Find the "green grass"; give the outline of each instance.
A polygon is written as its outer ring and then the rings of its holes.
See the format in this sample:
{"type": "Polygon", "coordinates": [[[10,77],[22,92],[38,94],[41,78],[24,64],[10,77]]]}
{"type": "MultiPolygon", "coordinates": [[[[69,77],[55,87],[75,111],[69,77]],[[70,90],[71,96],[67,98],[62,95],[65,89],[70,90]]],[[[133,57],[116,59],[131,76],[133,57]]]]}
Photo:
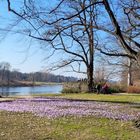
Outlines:
{"type": "Polygon", "coordinates": [[[72,95],[63,95],[67,98],[79,99],[92,100],[102,101],[117,102],[122,102],[126,103],[124,102],[128,103],[126,102],[135,103],[133,102],[137,103],[140,103],[140,95],[99,95],[93,94],[95,95],[89,94],[91,95],[87,94],[83,94],[79,95],[81,94],[77,95],[75,93],[74,95],[70,96],[72,95]]]}
{"type": "Polygon", "coordinates": [[[108,95],[98,94],[100,95],[95,94],[81,93],[77,94],[42,94],[27,96],[13,96],[4,98],[0,98],[0,101],[9,100],[15,99],[17,98],[32,97],[52,97],[65,98],[69,99],[84,100],[89,100],[96,101],[107,102],[122,103],[140,103],[140,94],[118,94],[108,95]]]}
{"type": "Polygon", "coordinates": [[[75,117],[61,118],[53,120],[48,119],[44,117],[45,118],[39,118],[41,117],[34,116],[31,114],[25,113],[5,112],[1,111],[0,114],[0,140],[139,140],[140,136],[140,130],[134,127],[132,122],[125,122],[121,121],[102,118],[88,117],[77,118],[75,117]]]}

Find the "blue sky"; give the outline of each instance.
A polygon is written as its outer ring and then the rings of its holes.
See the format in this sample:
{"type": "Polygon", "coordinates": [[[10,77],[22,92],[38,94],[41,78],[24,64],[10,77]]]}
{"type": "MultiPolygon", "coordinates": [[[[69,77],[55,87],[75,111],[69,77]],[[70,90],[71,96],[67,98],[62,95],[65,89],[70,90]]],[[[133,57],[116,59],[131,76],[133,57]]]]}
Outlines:
{"type": "MultiPolygon", "coordinates": [[[[22,72],[34,72],[42,70],[48,66],[48,63],[51,61],[43,61],[47,54],[46,54],[47,52],[40,49],[40,45],[38,42],[34,42],[30,44],[29,43],[28,39],[21,35],[17,34],[12,34],[10,33],[5,36],[5,38],[3,38],[3,36],[5,32],[0,32],[0,62],[8,62],[11,64],[12,68],[13,69],[17,69],[22,72]],[[2,37],[1,35],[2,33],[2,37]]],[[[0,29],[7,29],[8,25],[12,23],[14,21],[15,17],[12,13],[8,11],[6,1],[0,1],[0,29]]],[[[65,69],[58,70],[51,73],[58,74],[68,76],[84,77],[80,74],[76,74],[72,72],[64,72],[69,70],[67,68],[63,68],[65,69]]],[[[58,53],[56,57],[52,57],[54,61],[60,57],[61,56],[62,58],[62,54],[58,53]]],[[[16,5],[17,7],[19,6],[17,5],[16,5]]]]}
{"type": "MultiPolygon", "coordinates": [[[[54,56],[52,60],[43,61],[43,59],[47,56],[47,52],[41,49],[38,49],[42,46],[37,42],[31,42],[33,43],[29,44],[29,37],[28,39],[21,35],[17,34],[13,34],[9,33],[3,40],[3,33],[1,37],[1,33],[3,32],[0,32],[0,62],[8,62],[11,64],[12,68],[17,69],[22,72],[34,72],[42,70],[47,67],[49,63],[61,58],[61,57],[64,58],[63,54],[59,53],[55,56],[54,56]]],[[[2,1],[0,1],[0,29],[4,28],[5,29],[10,24],[14,21],[15,17],[11,12],[8,12],[7,5],[6,1],[4,0],[2,1]]],[[[54,72],[52,73],[57,74],[58,74],[62,75],[79,77],[85,77],[85,76],[71,72],[67,73],[64,72],[70,70],[67,68],[65,68],[54,72]]],[[[103,36],[103,33],[101,33],[101,36],[103,36]]],[[[53,5],[52,2],[51,5],[53,5]]],[[[18,7],[18,5],[15,6],[18,7]]]]}
{"type": "MultiPolygon", "coordinates": [[[[32,44],[30,47],[30,49],[28,49],[29,47],[29,43],[27,43],[23,38],[22,40],[22,36],[18,37],[18,35],[10,34],[6,36],[5,35],[5,39],[1,38],[0,45],[0,62],[5,61],[10,63],[12,67],[13,68],[18,69],[23,72],[27,72],[38,71],[42,69],[40,68],[44,65],[41,62],[43,58],[43,51],[38,49],[33,49],[35,48],[35,44],[32,44]]],[[[10,13],[9,13],[7,9],[6,4],[5,2],[0,2],[0,24],[0,28],[5,28],[14,18],[14,16],[10,13]]],[[[3,33],[4,35],[4,32],[3,33]]]]}
{"type": "MultiPolygon", "coordinates": [[[[11,64],[12,68],[17,69],[22,72],[33,72],[43,70],[46,65],[46,61],[43,61],[44,57],[45,59],[46,54],[47,53],[40,49],[39,50],[40,45],[38,42],[29,44],[29,42],[22,36],[18,34],[12,34],[10,33],[3,38],[3,36],[5,32],[1,32],[2,36],[0,39],[0,62],[8,62],[11,64]]],[[[12,13],[8,12],[7,5],[7,3],[3,1],[0,1],[0,24],[1,22],[0,26],[1,30],[3,28],[5,29],[8,25],[12,23],[14,19],[14,15],[12,13]]],[[[61,71],[57,71],[56,74],[62,74],[62,72],[61,71]]]]}

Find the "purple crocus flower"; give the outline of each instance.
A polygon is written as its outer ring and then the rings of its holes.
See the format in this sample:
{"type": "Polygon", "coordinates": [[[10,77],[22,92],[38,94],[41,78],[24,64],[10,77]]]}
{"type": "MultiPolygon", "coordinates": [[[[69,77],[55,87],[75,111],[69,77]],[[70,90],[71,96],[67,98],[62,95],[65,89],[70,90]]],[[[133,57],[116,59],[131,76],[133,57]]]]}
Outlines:
{"type": "Polygon", "coordinates": [[[109,103],[102,102],[86,101],[75,101],[63,99],[55,98],[32,98],[30,99],[18,99],[14,101],[8,102],[1,102],[0,105],[0,110],[3,110],[17,112],[30,112],[38,116],[43,117],[53,118],[71,116],[78,116],[76,117],[89,116],[104,117],[106,118],[122,120],[127,121],[137,119],[140,117],[140,113],[139,109],[137,109],[130,107],[130,105],[123,104],[109,103]]]}

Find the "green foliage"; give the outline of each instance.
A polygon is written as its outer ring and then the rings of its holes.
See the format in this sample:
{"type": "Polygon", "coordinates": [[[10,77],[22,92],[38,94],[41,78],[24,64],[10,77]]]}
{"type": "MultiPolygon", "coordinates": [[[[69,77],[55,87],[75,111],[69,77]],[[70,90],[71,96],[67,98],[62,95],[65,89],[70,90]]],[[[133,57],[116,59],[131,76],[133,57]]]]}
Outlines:
{"type": "Polygon", "coordinates": [[[118,93],[122,92],[121,89],[114,87],[110,87],[109,90],[110,93],[118,93]]]}
{"type": "Polygon", "coordinates": [[[115,84],[111,84],[109,88],[109,91],[112,93],[121,93],[126,91],[125,87],[121,85],[115,84]]]}

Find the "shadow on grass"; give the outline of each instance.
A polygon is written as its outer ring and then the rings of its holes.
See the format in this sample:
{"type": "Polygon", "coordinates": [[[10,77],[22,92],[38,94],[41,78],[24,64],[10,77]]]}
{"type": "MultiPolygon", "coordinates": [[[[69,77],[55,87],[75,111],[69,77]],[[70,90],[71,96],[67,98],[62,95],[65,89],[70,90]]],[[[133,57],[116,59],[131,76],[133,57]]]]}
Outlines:
{"type": "Polygon", "coordinates": [[[87,99],[72,99],[62,98],[65,100],[71,101],[71,102],[75,101],[80,102],[99,102],[108,103],[112,103],[121,104],[130,105],[130,107],[138,109],[140,109],[140,103],[133,102],[127,101],[116,101],[102,100],[95,100],[91,99],[93,100],[87,99]]]}
{"type": "MultiPolygon", "coordinates": [[[[57,100],[65,101],[65,100],[73,102],[73,101],[82,102],[100,102],[115,103],[123,104],[136,105],[138,109],[139,107],[140,109],[140,103],[128,101],[114,101],[106,100],[102,100],[90,99],[92,100],[88,99],[76,99],[64,98],[66,97],[61,98],[57,97],[58,98],[54,97],[56,98],[52,97],[40,97],[45,100],[43,101],[48,101],[44,99],[48,99],[49,101],[49,99],[53,101],[59,101],[57,100]]],[[[39,97],[34,97],[37,98],[39,97]]]]}

